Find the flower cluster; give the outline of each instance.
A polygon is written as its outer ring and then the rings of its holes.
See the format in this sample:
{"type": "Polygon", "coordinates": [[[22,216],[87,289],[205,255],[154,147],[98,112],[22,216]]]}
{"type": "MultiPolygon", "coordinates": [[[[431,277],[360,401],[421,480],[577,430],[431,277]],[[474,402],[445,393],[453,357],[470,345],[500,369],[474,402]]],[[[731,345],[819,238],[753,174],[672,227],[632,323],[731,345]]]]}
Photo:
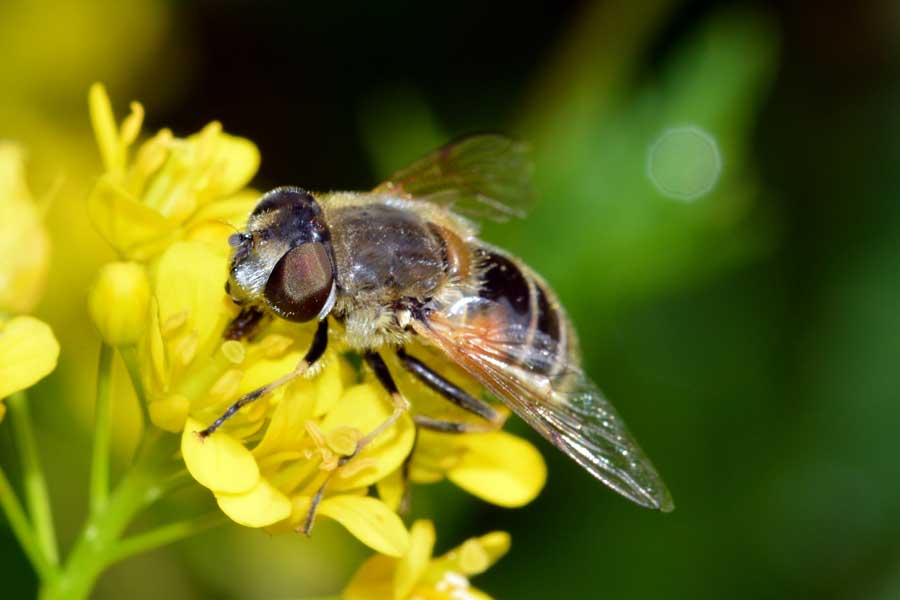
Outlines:
{"type": "Polygon", "coordinates": [[[99,232],[123,258],[148,261],[178,239],[202,236],[210,225],[228,223],[246,216],[258,195],[245,187],[256,172],[259,164],[259,153],[255,145],[248,140],[225,134],[220,123],[212,122],[197,133],[180,139],[164,128],[137,148],[133,157],[129,155],[140,133],[144,115],[144,108],[137,102],[131,103],[131,113],[117,126],[106,90],[96,83],[89,93],[90,114],[105,171],[99,179],[88,199],[88,209],[92,221],[99,232]]]}
{"type": "Polygon", "coordinates": [[[491,600],[488,596],[470,585],[469,578],[483,572],[506,553],[510,544],[509,535],[504,532],[492,532],[477,538],[472,538],[440,557],[432,557],[436,537],[433,524],[426,520],[418,520],[412,526],[410,532],[410,543],[407,552],[399,558],[376,556],[369,559],[357,572],[343,593],[343,600],[458,600],[491,600]]]}
{"type": "MultiPolygon", "coordinates": [[[[49,238],[43,224],[41,212],[31,197],[26,183],[22,148],[10,142],[0,142],[0,255],[3,259],[0,263],[0,399],[31,386],[55,369],[59,352],[59,346],[49,326],[38,319],[23,314],[33,310],[43,290],[50,252],[49,238]]],[[[0,402],[0,419],[5,412],[5,406],[0,402]]]]}
{"type": "MultiPolygon", "coordinates": [[[[135,102],[128,117],[117,126],[104,88],[95,85],[90,92],[91,114],[105,169],[89,199],[89,210],[97,229],[125,260],[103,268],[89,296],[89,309],[105,342],[116,347],[133,346],[149,419],[160,429],[181,435],[181,455],[192,478],[212,492],[222,512],[237,523],[274,532],[301,528],[318,491],[324,489],[316,515],[338,521],[357,538],[384,556],[357,577],[393,564],[404,579],[394,597],[402,598],[421,586],[455,585],[451,572],[463,577],[480,571],[505,550],[509,539],[498,533],[463,546],[461,553],[429,562],[434,532],[426,522],[417,523],[410,534],[398,513],[407,484],[448,480],[475,495],[501,506],[520,506],[535,498],[547,475],[540,454],[527,442],[505,432],[463,434],[417,433],[411,416],[407,413],[350,460],[358,441],[387,419],[391,411],[391,400],[370,374],[356,370],[343,354],[338,335],[313,370],[243,408],[218,431],[205,439],[196,435],[240,396],[293,371],[311,342],[311,329],[271,318],[250,341],[223,340],[222,332],[238,311],[223,289],[229,261],[228,234],[243,225],[259,194],[245,187],[258,168],[258,153],[252,142],[225,134],[217,122],[184,139],[164,129],[129,154],[138,137],[144,109],[135,102]],[[485,560],[471,561],[476,546],[485,560]]],[[[417,411],[428,411],[435,402],[432,391],[400,374],[398,383],[417,411]]]]}

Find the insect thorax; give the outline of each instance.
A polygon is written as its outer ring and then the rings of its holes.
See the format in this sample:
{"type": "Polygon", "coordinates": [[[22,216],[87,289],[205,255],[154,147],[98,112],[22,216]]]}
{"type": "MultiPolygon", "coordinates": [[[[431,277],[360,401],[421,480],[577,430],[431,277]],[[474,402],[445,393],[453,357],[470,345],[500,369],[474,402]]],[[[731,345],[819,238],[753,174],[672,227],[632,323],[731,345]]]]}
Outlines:
{"type": "Polygon", "coordinates": [[[428,212],[411,208],[402,201],[375,196],[342,195],[325,204],[335,257],[338,288],[338,297],[333,314],[345,324],[347,345],[360,349],[377,347],[386,344],[398,345],[407,341],[405,306],[437,300],[451,293],[458,283],[452,275],[445,237],[428,212]]]}

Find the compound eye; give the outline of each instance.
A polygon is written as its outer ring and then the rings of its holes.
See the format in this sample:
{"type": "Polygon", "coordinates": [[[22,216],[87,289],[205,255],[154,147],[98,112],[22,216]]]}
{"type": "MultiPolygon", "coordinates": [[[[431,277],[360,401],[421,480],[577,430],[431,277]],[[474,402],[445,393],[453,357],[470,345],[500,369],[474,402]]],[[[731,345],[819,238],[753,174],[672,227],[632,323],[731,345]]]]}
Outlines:
{"type": "Polygon", "coordinates": [[[313,320],[323,311],[329,301],[333,285],[333,272],[328,253],[324,245],[316,242],[308,242],[291,249],[277,262],[266,284],[264,295],[271,308],[281,317],[291,321],[302,322],[313,320]]]}

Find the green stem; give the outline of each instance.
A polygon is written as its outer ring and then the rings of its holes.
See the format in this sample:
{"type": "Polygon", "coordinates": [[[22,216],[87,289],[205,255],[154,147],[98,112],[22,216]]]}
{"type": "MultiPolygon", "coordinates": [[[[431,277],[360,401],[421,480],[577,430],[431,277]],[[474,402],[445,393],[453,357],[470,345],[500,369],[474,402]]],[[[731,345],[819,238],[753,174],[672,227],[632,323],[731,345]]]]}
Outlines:
{"type": "Polygon", "coordinates": [[[112,549],[107,558],[107,562],[111,564],[125,559],[134,555],[149,551],[157,548],[189,537],[225,523],[226,519],[220,510],[203,516],[173,523],[124,539],[112,549]]]}
{"type": "Polygon", "coordinates": [[[151,422],[148,410],[148,404],[140,373],[140,369],[136,352],[135,347],[124,347],[119,349],[119,353],[126,367],[131,382],[136,395],[143,419],[143,423],[145,428],[150,426],[151,422]]]}
{"type": "Polygon", "coordinates": [[[0,469],[0,503],[15,536],[39,577],[43,582],[52,579],[55,574],[53,567],[48,563],[41,549],[22,506],[1,467],[0,469]]]}
{"type": "Polygon", "coordinates": [[[21,456],[23,472],[23,483],[28,510],[33,524],[36,538],[42,553],[48,563],[53,566],[59,563],[58,551],[49,497],[44,472],[41,465],[26,395],[24,391],[13,394],[7,401],[12,420],[12,427],[21,456]]]}
{"type": "Polygon", "coordinates": [[[91,467],[89,505],[91,514],[95,514],[103,510],[108,502],[109,490],[111,415],[111,390],[113,349],[103,342],[101,345],[98,366],[95,411],[95,426],[91,467]]]}
{"type": "Polygon", "coordinates": [[[58,577],[43,583],[40,593],[41,600],[80,600],[88,597],[98,577],[110,564],[114,551],[124,531],[138,514],[157,500],[165,493],[160,483],[171,479],[171,473],[180,466],[172,458],[177,448],[178,437],[152,429],[145,434],[140,453],[108,499],[105,509],[89,517],[58,577]]]}

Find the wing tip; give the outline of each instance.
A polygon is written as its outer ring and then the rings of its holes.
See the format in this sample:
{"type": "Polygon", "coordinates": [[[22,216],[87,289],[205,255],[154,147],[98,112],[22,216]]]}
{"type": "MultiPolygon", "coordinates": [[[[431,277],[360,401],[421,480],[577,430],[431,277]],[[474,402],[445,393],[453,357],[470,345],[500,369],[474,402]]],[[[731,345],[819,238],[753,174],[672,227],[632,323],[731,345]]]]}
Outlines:
{"type": "Polygon", "coordinates": [[[675,505],[670,493],[664,486],[655,490],[646,490],[647,496],[647,501],[640,503],[645,507],[659,511],[663,513],[670,513],[674,511],[675,505]]]}
{"type": "Polygon", "coordinates": [[[665,497],[658,502],[657,508],[660,512],[665,513],[670,513],[674,511],[675,507],[674,501],[672,499],[667,493],[665,497]]]}
{"type": "Polygon", "coordinates": [[[646,485],[648,486],[638,486],[628,491],[613,487],[613,489],[635,503],[645,508],[659,511],[663,513],[669,513],[675,510],[675,505],[670,493],[663,483],[658,481],[658,486],[646,485]]]}

